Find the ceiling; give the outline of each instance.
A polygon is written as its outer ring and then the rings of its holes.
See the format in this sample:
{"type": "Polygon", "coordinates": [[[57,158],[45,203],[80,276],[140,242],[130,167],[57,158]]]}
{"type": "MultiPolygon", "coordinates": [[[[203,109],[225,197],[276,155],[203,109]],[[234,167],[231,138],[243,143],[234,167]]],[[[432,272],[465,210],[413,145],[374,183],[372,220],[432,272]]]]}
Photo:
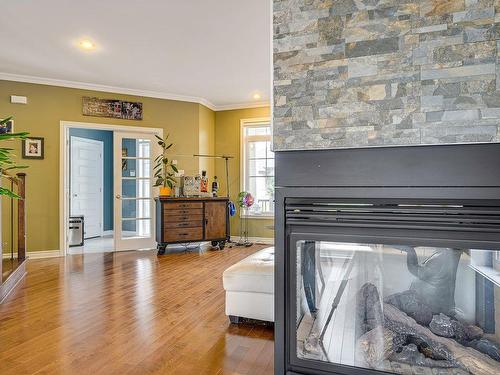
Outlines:
{"type": "Polygon", "coordinates": [[[198,102],[216,110],[261,105],[269,101],[271,82],[271,0],[92,0],[78,1],[56,0],[12,0],[2,1],[0,29],[0,79],[5,79],[91,89],[198,102]],[[77,44],[84,38],[92,40],[96,46],[95,50],[83,51],[77,44]],[[259,93],[262,99],[253,99],[255,93],[259,93]]]}

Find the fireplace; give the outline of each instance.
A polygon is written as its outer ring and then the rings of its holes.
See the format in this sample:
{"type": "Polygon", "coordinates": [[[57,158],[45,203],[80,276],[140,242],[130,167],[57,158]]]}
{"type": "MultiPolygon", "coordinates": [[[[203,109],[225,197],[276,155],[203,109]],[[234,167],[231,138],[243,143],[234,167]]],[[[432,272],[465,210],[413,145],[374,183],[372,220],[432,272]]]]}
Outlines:
{"type": "Polygon", "coordinates": [[[277,152],[276,227],[276,374],[369,374],[381,372],[400,374],[500,374],[500,171],[490,163],[500,159],[500,146],[492,144],[340,150],[277,152]]]}

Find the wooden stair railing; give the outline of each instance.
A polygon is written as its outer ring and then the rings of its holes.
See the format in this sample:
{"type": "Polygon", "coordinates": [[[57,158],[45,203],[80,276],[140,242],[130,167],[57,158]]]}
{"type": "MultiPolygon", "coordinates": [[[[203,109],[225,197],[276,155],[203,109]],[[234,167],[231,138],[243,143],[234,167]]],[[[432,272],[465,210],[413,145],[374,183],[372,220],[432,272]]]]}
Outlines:
{"type": "MultiPolygon", "coordinates": [[[[0,263],[0,302],[1,304],[13,289],[18,285],[20,280],[26,275],[26,208],[25,204],[26,190],[26,173],[17,173],[15,177],[7,177],[11,184],[11,190],[16,192],[20,199],[12,199],[11,220],[11,227],[14,227],[14,218],[13,205],[17,201],[17,259],[15,262],[13,254],[14,244],[13,231],[11,241],[11,255],[10,262],[5,263],[9,266],[9,269],[4,271],[2,266],[4,261],[3,254],[0,263]]],[[[2,253],[2,249],[0,246],[0,253],[2,253]]]]}
{"type": "Polygon", "coordinates": [[[26,173],[17,173],[17,194],[22,198],[17,200],[18,208],[18,229],[17,233],[18,241],[17,240],[18,248],[18,260],[21,261],[26,259],[26,222],[25,207],[25,203],[26,173]]]}
{"type": "MultiPolygon", "coordinates": [[[[17,202],[17,257],[18,261],[22,261],[26,259],[26,218],[25,205],[26,183],[26,173],[17,173],[15,177],[6,177],[10,180],[12,189],[14,192],[14,187],[16,187],[16,194],[21,198],[17,199],[13,199],[13,202],[17,202]]],[[[12,211],[10,215],[14,215],[14,211],[12,211]]],[[[10,245],[14,248],[14,242],[10,245]]],[[[12,225],[13,227],[14,222],[12,217],[12,225]]],[[[14,228],[10,229],[14,231],[14,228]]]]}

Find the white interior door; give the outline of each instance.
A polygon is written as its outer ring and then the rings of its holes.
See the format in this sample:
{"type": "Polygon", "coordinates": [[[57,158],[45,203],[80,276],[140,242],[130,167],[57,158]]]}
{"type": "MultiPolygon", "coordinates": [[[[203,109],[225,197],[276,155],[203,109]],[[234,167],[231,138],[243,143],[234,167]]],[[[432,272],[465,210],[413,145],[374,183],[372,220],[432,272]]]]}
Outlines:
{"type": "Polygon", "coordinates": [[[84,216],[84,238],[89,238],[102,236],[103,232],[103,142],[79,137],[71,136],[71,162],[70,167],[71,171],[70,184],[70,216],[84,216]]]}
{"type": "Polygon", "coordinates": [[[154,231],[155,217],[153,207],[153,183],[152,158],[156,152],[156,143],[152,134],[118,132],[114,132],[114,189],[115,193],[114,218],[115,247],[117,251],[145,249],[151,249],[155,247],[154,231]]]}

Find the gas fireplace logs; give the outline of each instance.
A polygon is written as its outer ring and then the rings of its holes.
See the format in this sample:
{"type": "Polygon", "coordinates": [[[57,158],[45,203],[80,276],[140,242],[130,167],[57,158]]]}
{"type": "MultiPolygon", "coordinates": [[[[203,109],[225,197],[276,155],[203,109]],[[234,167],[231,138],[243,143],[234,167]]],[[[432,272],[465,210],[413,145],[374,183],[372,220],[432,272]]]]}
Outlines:
{"type": "Polygon", "coordinates": [[[357,340],[356,358],[359,364],[387,371],[405,372],[404,366],[411,366],[413,373],[429,373],[425,369],[440,369],[438,373],[485,375],[500,375],[500,362],[494,359],[498,345],[482,337],[483,333],[480,328],[454,319],[444,314],[434,314],[429,321],[427,312],[420,315],[425,305],[414,292],[408,291],[386,298],[386,302],[382,303],[377,288],[372,283],[366,283],[359,290],[357,300],[358,317],[360,321],[360,328],[358,332],[363,332],[357,340]],[[484,351],[488,354],[480,353],[481,348],[477,344],[481,340],[485,340],[484,351]],[[403,306],[407,308],[408,313],[401,310],[402,302],[413,301],[403,306]],[[410,314],[422,319],[418,323],[410,314]]]}

